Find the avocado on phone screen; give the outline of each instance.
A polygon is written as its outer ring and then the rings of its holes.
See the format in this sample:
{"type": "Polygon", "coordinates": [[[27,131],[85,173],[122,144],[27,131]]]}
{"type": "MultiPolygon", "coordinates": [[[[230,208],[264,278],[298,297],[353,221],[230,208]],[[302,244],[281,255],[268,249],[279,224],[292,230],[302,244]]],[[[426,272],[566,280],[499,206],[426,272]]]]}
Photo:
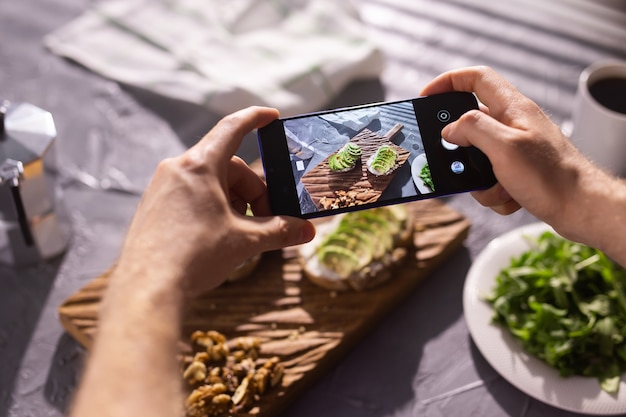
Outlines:
{"type": "Polygon", "coordinates": [[[365,105],[279,119],[258,130],[258,140],[273,213],[310,218],[398,203],[436,197],[490,187],[496,183],[489,159],[476,147],[460,147],[441,139],[441,129],[469,110],[479,108],[473,94],[455,92],[401,101],[365,105]]]}

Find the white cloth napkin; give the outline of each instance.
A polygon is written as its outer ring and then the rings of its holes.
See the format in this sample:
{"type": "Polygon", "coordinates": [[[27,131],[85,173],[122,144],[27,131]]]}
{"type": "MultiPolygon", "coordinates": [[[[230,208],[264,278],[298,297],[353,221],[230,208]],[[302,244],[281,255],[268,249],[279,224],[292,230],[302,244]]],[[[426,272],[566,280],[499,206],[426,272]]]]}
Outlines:
{"type": "Polygon", "coordinates": [[[318,0],[106,0],[67,25],[46,36],[44,42],[54,53],[74,60],[92,70],[117,81],[204,106],[220,114],[226,114],[250,105],[264,105],[278,108],[283,116],[319,110],[352,80],[378,77],[382,71],[382,54],[368,38],[354,6],[348,1],[318,0]]]}

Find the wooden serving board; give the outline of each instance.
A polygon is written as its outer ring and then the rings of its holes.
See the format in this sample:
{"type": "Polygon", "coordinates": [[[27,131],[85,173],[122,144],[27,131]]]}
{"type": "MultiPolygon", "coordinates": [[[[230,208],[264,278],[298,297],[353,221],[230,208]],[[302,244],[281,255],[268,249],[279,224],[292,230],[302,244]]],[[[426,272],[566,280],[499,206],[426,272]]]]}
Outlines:
{"type": "Polygon", "coordinates": [[[402,124],[396,124],[385,136],[381,136],[365,128],[349,141],[361,146],[362,151],[361,162],[358,162],[353,170],[345,172],[337,172],[330,169],[328,164],[329,156],[304,175],[301,181],[316,206],[320,209],[322,199],[337,199],[337,192],[353,192],[357,204],[373,203],[377,200],[393,179],[398,168],[408,161],[411,152],[391,142],[392,137],[403,128],[402,124]],[[377,176],[369,172],[365,163],[377,150],[381,145],[388,145],[395,149],[397,156],[396,164],[392,172],[386,175],[377,176]]]}
{"type": "MultiPolygon", "coordinates": [[[[303,276],[293,248],[264,254],[261,262],[253,274],[239,281],[226,283],[206,296],[190,302],[188,313],[184,319],[181,343],[187,341],[194,330],[217,330],[231,339],[241,336],[251,336],[260,339],[262,356],[279,356],[286,369],[282,384],[262,396],[258,406],[258,417],[274,416],[338,361],[377,321],[383,317],[439,265],[462,245],[470,226],[469,221],[460,214],[437,200],[426,200],[408,204],[416,219],[414,238],[415,250],[404,264],[396,269],[392,279],[379,287],[362,292],[349,291],[336,293],[317,287],[303,276]]],[[[107,286],[107,272],[97,278],[66,300],[59,308],[60,319],[65,329],[83,345],[89,348],[97,331],[100,303],[107,286]]]]}

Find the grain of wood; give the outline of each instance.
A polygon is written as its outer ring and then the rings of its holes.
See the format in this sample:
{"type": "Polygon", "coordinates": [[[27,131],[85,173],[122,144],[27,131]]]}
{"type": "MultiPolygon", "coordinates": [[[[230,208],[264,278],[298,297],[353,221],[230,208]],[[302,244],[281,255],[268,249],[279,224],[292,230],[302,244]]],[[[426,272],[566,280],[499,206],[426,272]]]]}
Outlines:
{"type": "Polygon", "coordinates": [[[350,140],[362,148],[362,156],[353,170],[346,172],[335,172],[330,169],[328,163],[330,156],[326,158],[303,176],[301,181],[316,206],[320,209],[320,201],[324,198],[333,199],[337,197],[337,192],[355,192],[359,204],[371,203],[376,202],[382,193],[389,185],[393,179],[398,168],[407,162],[411,152],[391,142],[390,139],[402,129],[402,124],[397,124],[383,137],[365,128],[350,140]],[[383,145],[391,146],[397,153],[396,163],[392,172],[386,175],[377,176],[369,172],[365,162],[383,145]]]}
{"type": "MultiPolygon", "coordinates": [[[[294,248],[264,254],[262,261],[252,275],[239,281],[227,283],[203,297],[190,301],[182,326],[181,346],[185,346],[187,338],[195,330],[217,330],[231,339],[243,336],[257,337],[261,343],[261,354],[269,356],[277,353],[286,367],[284,380],[280,386],[261,397],[258,416],[263,417],[277,414],[321,375],[329,369],[381,319],[439,265],[462,245],[469,229],[469,221],[460,214],[437,200],[426,200],[407,204],[415,219],[415,238],[416,250],[409,260],[394,271],[394,277],[382,286],[363,292],[330,292],[314,285],[303,276],[294,248]]],[[[82,344],[89,349],[97,332],[97,312],[106,287],[108,271],[70,297],[59,308],[60,319],[66,330],[82,344]]]]}

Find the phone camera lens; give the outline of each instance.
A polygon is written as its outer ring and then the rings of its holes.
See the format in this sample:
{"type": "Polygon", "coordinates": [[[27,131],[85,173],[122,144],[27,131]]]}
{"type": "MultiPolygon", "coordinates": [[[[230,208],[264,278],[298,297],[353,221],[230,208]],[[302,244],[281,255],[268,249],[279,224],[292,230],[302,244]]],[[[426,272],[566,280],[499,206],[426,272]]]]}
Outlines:
{"type": "Polygon", "coordinates": [[[460,174],[464,172],[465,171],[465,167],[463,163],[459,161],[454,161],[453,163],[452,161],[451,168],[452,172],[456,174],[460,174]]]}
{"type": "Polygon", "coordinates": [[[445,123],[449,122],[451,118],[450,113],[446,110],[440,110],[437,114],[437,116],[438,120],[444,123],[445,123]]]}

